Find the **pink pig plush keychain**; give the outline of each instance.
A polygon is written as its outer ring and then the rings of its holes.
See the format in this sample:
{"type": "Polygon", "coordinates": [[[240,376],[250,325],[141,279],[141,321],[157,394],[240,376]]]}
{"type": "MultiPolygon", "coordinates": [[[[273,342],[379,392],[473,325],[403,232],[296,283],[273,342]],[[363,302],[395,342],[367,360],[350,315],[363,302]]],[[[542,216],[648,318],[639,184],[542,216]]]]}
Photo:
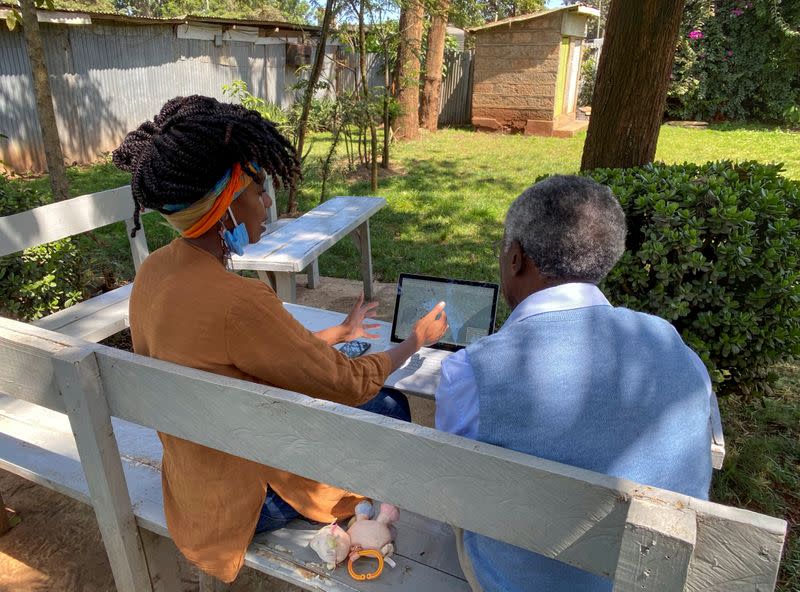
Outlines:
{"type": "Polygon", "coordinates": [[[393,541],[395,537],[395,529],[392,525],[399,520],[399,511],[396,506],[390,504],[382,503],[378,515],[375,519],[371,519],[374,511],[372,504],[368,501],[362,501],[356,507],[354,520],[347,532],[350,538],[350,552],[348,564],[348,572],[355,580],[369,580],[377,578],[382,571],[384,561],[394,568],[395,564],[390,558],[394,551],[393,541]],[[352,565],[359,557],[372,557],[378,561],[378,567],[373,573],[356,573],[352,565]]]}

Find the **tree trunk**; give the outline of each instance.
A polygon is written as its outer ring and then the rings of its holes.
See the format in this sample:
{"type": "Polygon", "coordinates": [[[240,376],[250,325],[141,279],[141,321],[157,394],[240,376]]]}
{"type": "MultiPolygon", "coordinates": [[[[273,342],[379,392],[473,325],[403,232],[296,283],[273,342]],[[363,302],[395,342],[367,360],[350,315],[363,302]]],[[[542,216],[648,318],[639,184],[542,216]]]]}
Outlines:
{"type": "Polygon", "coordinates": [[[592,104],[592,112],[583,153],[581,170],[639,166],[652,162],[655,155],[657,142],[666,104],[666,99],[684,0],[613,0],[610,5],[592,104]]]}
{"type": "Polygon", "coordinates": [[[401,10],[400,27],[400,40],[398,52],[398,101],[401,113],[396,120],[395,134],[398,139],[416,139],[419,134],[419,97],[420,55],[424,13],[421,0],[408,0],[401,10]]]}
{"type": "Polygon", "coordinates": [[[47,69],[34,0],[21,0],[21,12],[28,54],[33,74],[33,81],[39,121],[42,133],[46,162],[50,177],[50,181],[54,201],[60,201],[69,198],[69,187],[66,175],[63,154],[58,133],[47,69]]]}
{"type": "Polygon", "coordinates": [[[440,0],[432,17],[431,27],[428,36],[428,44],[426,56],[426,71],[421,103],[421,126],[431,131],[436,131],[438,127],[438,121],[442,80],[442,72],[449,5],[449,0],[440,0]]]}
{"type": "Polygon", "coordinates": [[[389,60],[388,51],[384,55],[384,79],[383,114],[384,135],[383,138],[383,147],[381,167],[388,170],[390,167],[390,150],[391,122],[389,112],[390,74],[389,67],[389,60]]]}
{"type": "Polygon", "coordinates": [[[364,16],[366,0],[360,0],[359,5],[358,17],[359,35],[359,60],[362,94],[369,117],[368,123],[371,137],[370,156],[369,161],[370,169],[371,191],[376,192],[378,188],[378,145],[376,124],[369,107],[370,103],[370,94],[369,83],[367,75],[367,53],[365,23],[364,16]]]}
{"type": "MultiPolygon", "coordinates": [[[[303,157],[303,151],[309,113],[316,86],[320,77],[325,57],[325,51],[333,16],[334,0],[327,0],[324,16],[316,50],[314,63],[307,85],[300,119],[298,123],[297,142],[295,149],[296,158],[301,161],[303,157]]],[[[297,190],[296,186],[299,179],[296,179],[289,191],[287,210],[289,215],[296,215],[297,209],[296,194],[297,190]]]]}

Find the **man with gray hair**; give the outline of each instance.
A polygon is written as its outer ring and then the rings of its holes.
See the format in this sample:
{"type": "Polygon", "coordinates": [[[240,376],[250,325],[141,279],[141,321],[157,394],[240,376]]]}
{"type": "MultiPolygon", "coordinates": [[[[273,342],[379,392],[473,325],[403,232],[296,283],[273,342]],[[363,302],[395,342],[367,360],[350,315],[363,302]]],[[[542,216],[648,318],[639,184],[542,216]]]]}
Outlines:
{"type": "MultiPolygon", "coordinates": [[[[436,427],[442,430],[558,462],[706,499],[711,478],[710,429],[709,425],[711,382],[702,362],[667,321],[651,315],[611,306],[597,286],[624,253],[626,228],[623,210],[609,189],[585,177],[555,175],[528,188],[513,202],[506,216],[504,237],[498,252],[502,292],[513,313],[499,331],[454,354],[442,364],[442,379],[436,394],[436,427]]],[[[459,533],[459,558],[473,590],[513,592],[520,591],[611,592],[611,581],[534,553],[469,532],[459,533]]]]}

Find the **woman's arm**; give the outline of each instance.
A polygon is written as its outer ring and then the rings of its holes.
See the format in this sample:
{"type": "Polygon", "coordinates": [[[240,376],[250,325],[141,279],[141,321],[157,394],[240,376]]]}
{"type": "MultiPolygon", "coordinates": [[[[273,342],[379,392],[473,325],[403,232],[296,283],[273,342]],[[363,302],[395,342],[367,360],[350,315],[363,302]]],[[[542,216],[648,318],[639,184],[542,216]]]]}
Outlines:
{"type": "Polygon", "coordinates": [[[342,323],[314,333],[315,336],[328,344],[332,346],[343,342],[350,341],[364,337],[370,339],[378,338],[379,334],[367,332],[370,329],[374,329],[380,325],[377,323],[367,323],[367,318],[378,306],[377,302],[364,303],[364,295],[362,292],[351,311],[342,323]]]}

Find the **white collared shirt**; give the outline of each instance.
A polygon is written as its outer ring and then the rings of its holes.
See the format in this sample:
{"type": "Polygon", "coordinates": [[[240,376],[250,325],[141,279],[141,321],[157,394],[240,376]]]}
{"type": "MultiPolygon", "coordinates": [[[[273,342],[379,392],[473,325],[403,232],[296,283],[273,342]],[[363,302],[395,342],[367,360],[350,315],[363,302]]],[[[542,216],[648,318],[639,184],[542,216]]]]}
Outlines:
{"type": "MultiPolygon", "coordinates": [[[[479,401],[477,385],[472,368],[467,357],[466,349],[461,349],[449,357],[442,363],[440,384],[435,394],[436,403],[435,424],[437,429],[474,439],[477,439],[479,423],[479,401]]],[[[595,306],[612,306],[596,285],[585,283],[567,283],[536,292],[530,295],[517,306],[499,331],[500,333],[507,327],[535,315],[595,306]]]]}

